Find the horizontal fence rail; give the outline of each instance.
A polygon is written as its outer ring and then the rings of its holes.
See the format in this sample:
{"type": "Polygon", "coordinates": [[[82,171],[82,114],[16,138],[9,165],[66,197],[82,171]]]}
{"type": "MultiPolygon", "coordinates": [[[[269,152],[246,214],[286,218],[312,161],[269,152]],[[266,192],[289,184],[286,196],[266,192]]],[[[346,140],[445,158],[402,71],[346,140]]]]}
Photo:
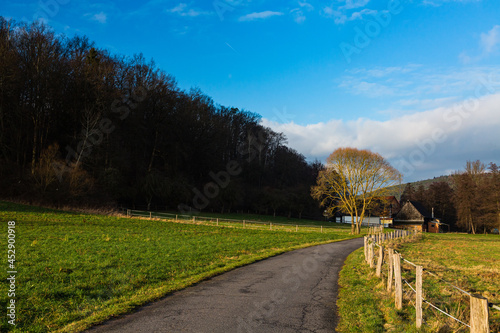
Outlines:
{"type": "Polygon", "coordinates": [[[125,209],[123,210],[127,217],[138,217],[142,218],[166,220],[185,223],[204,224],[219,226],[247,228],[265,228],[269,230],[277,230],[309,232],[328,232],[332,230],[336,232],[350,232],[349,228],[341,229],[336,226],[310,225],[278,223],[252,220],[243,220],[211,217],[188,215],[168,213],[125,209]]]}

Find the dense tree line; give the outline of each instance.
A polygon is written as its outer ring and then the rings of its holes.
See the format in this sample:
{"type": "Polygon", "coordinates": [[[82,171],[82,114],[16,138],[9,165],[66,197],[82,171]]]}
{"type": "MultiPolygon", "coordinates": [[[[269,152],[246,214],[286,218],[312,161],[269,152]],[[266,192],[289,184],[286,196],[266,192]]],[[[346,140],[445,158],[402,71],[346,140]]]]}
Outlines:
{"type": "Polygon", "coordinates": [[[0,194],[4,197],[14,197],[47,202],[54,205],[82,203],[91,204],[116,204],[155,209],[207,210],[230,211],[239,210],[295,216],[317,214],[319,209],[308,193],[322,167],[320,163],[307,163],[303,155],[286,146],[286,137],[260,124],[260,116],[254,113],[220,105],[197,89],[181,91],[172,76],[157,68],[153,61],[146,61],[141,54],[130,57],[109,54],[108,50],[100,49],[86,37],[77,36],[70,38],[55,34],[47,25],[18,23],[0,17],[0,194]]]}
{"type": "Polygon", "coordinates": [[[456,173],[453,177],[456,186],[455,201],[457,212],[457,223],[462,229],[472,233],[479,233],[488,231],[494,228],[500,229],[500,170],[496,164],[490,163],[488,168],[482,162],[478,161],[468,161],[465,168],[465,171],[456,173]]]}
{"type": "Polygon", "coordinates": [[[419,185],[415,187],[411,184],[406,185],[401,201],[411,200],[421,202],[429,212],[433,210],[436,217],[450,226],[452,230],[472,233],[485,232],[490,232],[494,229],[500,229],[500,170],[496,164],[490,163],[488,167],[480,161],[467,161],[464,171],[457,172],[451,176],[451,182],[441,181],[435,182],[426,187],[419,185]]]}

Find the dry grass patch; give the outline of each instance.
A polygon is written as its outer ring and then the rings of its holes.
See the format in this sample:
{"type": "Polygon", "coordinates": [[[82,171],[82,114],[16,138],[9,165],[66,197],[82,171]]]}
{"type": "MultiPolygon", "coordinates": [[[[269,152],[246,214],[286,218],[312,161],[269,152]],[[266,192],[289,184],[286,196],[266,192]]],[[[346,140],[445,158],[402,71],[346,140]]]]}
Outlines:
{"type": "MultiPolygon", "coordinates": [[[[424,271],[430,271],[441,279],[436,278],[429,274],[424,274],[423,286],[426,299],[464,322],[469,324],[469,297],[465,295],[442,280],[446,281],[468,292],[480,294],[488,298],[489,302],[500,305],[500,238],[496,235],[441,234],[425,234],[420,242],[401,244],[398,249],[406,259],[424,267],[424,271]]],[[[430,325],[436,325],[444,323],[453,331],[462,331],[464,326],[432,309],[427,307],[424,317],[430,325]]],[[[490,313],[490,327],[493,332],[500,332],[500,312],[492,309],[490,313]]]]}

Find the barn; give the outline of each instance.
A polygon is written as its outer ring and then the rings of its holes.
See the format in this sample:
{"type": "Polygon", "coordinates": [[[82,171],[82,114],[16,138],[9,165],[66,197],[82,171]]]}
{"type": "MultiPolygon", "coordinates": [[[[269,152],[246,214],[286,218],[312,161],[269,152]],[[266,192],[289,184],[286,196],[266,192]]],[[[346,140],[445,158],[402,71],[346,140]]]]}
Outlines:
{"type": "Polygon", "coordinates": [[[394,228],[418,230],[419,231],[438,233],[444,231],[443,228],[445,224],[441,223],[439,219],[435,219],[432,213],[429,212],[421,203],[414,201],[406,201],[399,212],[394,216],[393,225],[394,228]]]}

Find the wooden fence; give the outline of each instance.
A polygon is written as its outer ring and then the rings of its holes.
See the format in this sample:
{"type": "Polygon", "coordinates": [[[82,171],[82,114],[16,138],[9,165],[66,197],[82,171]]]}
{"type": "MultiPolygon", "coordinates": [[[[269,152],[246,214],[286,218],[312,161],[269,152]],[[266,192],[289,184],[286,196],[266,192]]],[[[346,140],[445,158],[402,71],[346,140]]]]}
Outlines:
{"type": "Polygon", "coordinates": [[[314,232],[341,232],[350,233],[350,228],[340,228],[337,226],[309,225],[291,224],[278,223],[258,221],[248,220],[226,219],[222,218],[197,216],[147,211],[125,209],[123,210],[127,217],[140,217],[144,218],[168,220],[176,222],[199,224],[204,224],[218,226],[225,226],[241,228],[265,228],[271,230],[301,231],[314,232]]]}
{"type": "MultiPolygon", "coordinates": [[[[423,322],[422,304],[425,303],[441,313],[470,328],[470,332],[475,333],[489,333],[489,305],[498,310],[498,307],[488,303],[488,300],[480,295],[469,293],[454,285],[445,281],[448,284],[470,298],[470,320],[469,324],[462,321],[432,304],[424,298],[422,289],[424,268],[409,261],[403,258],[400,253],[391,248],[384,247],[384,242],[387,240],[409,237],[416,237],[417,231],[397,230],[391,233],[379,233],[378,230],[369,230],[374,233],[364,237],[364,251],[365,259],[369,266],[376,269],[376,276],[382,278],[382,271],[383,263],[387,262],[387,291],[391,293],[394,287],[394,300],[396,309],[401,310],[403,306],[403,282],[407,285],[415,295],[414,299],[416,316],[415,320],[417,329],[421,327],[423,322]],[[402,277],[401,262],[403,262],[415,268],[415,288],[402,277]]],[[[425,272],[441,280],[438,276],[426,270],[425,272]]]]}

